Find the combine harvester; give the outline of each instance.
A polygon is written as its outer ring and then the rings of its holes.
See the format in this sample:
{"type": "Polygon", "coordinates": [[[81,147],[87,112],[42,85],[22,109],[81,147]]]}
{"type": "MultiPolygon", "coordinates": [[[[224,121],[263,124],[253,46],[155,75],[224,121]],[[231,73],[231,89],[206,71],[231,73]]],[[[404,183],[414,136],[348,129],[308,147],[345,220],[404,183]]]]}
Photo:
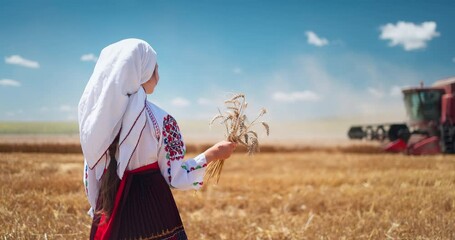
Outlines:
{"type": "Polygon", "coordinates": [[[350,139],[362,139],[382,141],[389,141],[383,148],[388,152],[403,152],[408,154],[417,155],[447,153],[455,153],[455,77],[436,81],[431,87],[424,87],[422,82],[420,87],[403,89],[404,101],[408,118],[407,124],[403,123],[381,124],[361,126],[362,125],[352,126],[349,130],[348,135],[350,139]]]}

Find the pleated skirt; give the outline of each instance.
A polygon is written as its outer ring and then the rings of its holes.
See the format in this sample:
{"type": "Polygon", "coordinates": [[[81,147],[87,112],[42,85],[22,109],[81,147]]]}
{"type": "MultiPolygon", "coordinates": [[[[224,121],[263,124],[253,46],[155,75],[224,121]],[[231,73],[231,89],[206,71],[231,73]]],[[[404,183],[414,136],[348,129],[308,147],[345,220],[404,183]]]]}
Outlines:
{"type": "Polygon", "coordinates": [[[93,219],[90,239],[117,239],[121,240],[126,239],[154,239],[167,239],[178,240],[187,238],[178,210],[168,184],[167,183],[158,168],[149,168],[145,170],[126,172],[120,185],[117,195],[114,213],[107,222],[103,215],[97,214],[93,219]]]}

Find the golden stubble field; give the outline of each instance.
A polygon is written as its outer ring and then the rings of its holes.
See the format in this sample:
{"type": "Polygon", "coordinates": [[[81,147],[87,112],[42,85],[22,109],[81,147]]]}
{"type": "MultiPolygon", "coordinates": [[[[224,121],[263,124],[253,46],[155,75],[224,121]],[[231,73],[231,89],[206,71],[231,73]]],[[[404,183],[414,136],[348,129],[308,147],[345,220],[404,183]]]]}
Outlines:
{"type": "MultiPolygon", "coordinates": [[[[251,158],[242,153],[236,154],[226,162],[219,185],[208,185],[200,191],[173,191],[190,239],[455,239],[455,156],[432,156],[418,157],[388,154],[346,153],[334,151],[311,151],[296,153],[264,153],[251,158]]],[[[0,239],[88,239],[91,220],[86,213],[88,206],[83,189],[82,180],[82,154],[0,153],[0,239]]]]}

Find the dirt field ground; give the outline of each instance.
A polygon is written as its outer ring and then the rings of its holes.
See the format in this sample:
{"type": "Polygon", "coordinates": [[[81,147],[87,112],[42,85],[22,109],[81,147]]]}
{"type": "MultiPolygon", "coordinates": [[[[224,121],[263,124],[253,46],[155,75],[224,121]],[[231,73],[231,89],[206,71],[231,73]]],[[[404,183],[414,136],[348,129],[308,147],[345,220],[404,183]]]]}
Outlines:
{"type": "MultiPolygon", "coordinates": [[[[455,157],[449,156],[415,157],[402,155],[311,151],[295,153],[265,153],[249,158],[242,153],[236,154],[226,162],[219,185],[207,185],[199,192],[175,192],[175,197],[190,239],[455,239],[455,157]]],[[[81,179],[83,158],[81,154],[9,153],[0,153],[0,239],[88,239],[90,219],[86,212],[88,208],[81,179]]]]}

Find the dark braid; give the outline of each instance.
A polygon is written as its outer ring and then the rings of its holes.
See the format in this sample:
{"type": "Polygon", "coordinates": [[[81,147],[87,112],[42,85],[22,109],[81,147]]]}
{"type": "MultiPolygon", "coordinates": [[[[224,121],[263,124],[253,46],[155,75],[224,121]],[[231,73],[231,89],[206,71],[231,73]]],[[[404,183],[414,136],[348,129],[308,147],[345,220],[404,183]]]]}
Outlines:
{"type": "Polygon", "coordinates": [[[101,179],[100,196],[101,209],[101,213],[104,213],[106,217],[106,222],[112,213],[115,201],[115,197],[120,183],[120,180],[117,174],[117,162],[115,157],[118,144],[119,144],[119,133],[109,147],[110,163],[107,170],[103,175],[101,179]]]}

